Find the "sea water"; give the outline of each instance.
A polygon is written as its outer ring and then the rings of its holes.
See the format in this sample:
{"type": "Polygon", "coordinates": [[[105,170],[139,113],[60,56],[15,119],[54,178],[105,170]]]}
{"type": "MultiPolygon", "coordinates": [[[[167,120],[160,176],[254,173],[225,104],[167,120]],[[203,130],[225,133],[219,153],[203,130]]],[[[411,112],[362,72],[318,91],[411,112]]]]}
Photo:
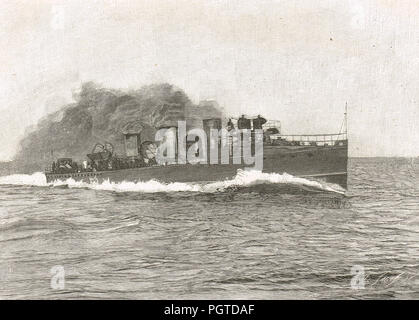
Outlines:
{"type": "Polygon", "coordinates": [[[415,159],[375,159],[350,159],[347,192],[336,185],[311,181],[286,174],[270,174],[240,171],[234,179],[205,183],[162,183],[155,181],[89,184],[69,180],[47,184],[44,174],[0,176],[0,299],[91,299],[95,298],[134,299],[254,299],[419,298],[419,162],[415,159]]]}

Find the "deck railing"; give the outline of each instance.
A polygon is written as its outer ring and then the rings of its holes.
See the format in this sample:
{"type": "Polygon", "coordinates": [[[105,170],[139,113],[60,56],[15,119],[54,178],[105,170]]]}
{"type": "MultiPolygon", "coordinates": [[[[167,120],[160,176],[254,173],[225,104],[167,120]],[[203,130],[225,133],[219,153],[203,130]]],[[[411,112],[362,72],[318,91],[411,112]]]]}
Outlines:
{"type": "Polygon", "coordinates": [[[347,139],[347,133],[341,133],[339,134],[323,134],[301,135],[294,135],[274,134],[269,136],[271,141],[275,144],[275,142],[280,143],[281,141],[284,142],[295,143],[299,145],[308,145],[306,146],[315,145],[320,146],[335,145],[340,142],[344,144],[347,139]]]}
{"type": "Polygon", "coordinates": [[[271,128],[276,128],[280,134],[281,132],[281,122],[278,120],[269,120],[262,126],[264,130],[271,128]]]}

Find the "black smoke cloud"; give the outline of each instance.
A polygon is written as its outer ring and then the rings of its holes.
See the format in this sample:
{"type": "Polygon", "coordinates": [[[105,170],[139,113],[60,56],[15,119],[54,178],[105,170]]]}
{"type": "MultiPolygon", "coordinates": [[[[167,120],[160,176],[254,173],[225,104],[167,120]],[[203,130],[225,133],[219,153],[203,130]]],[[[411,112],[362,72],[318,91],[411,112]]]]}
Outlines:
{"type": "Polygon", "coordinates": [[[185,120],[190,123],[198,124],[201,118],[210,117],[221,117],[222,115],[215,102],[196,106],[181,89],[167,83],[149,85],[129,92],[101,87],[94,83],[89,82],[83,84],[79,92],[75,96],[76,102],[65,106],[58,111],[48,115],[40,120],[36,128],[27,132],[20,143],[19,150],[14,161],[15,170],[22,172],[32,172],[38,170],[42,170],[54,160],[61,157],[70,157],[79,161],[85,158],[96,142],[111,142],[114,146],[117,154],[123,154],[123,138],[122,129],[127,123],[138,120],[157,128],[162,126],[174,124],[179,120],[185,120]]]}

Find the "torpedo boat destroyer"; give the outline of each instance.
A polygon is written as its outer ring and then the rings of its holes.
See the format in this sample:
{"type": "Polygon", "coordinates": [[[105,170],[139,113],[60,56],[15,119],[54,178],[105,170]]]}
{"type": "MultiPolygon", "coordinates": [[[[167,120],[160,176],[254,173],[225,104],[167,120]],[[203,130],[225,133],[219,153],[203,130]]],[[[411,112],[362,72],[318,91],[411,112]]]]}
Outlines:
{"type": "MultiPolygon", "coordinates": [[[[205,182],[220,181],[234,178],[239,170],[247,169],[247,164],[234,162],[232,148],[229,147],[229,163],[207,164],[210,162],[189,163],[169,162],[163,163],[156,161],[156,151],[159,145],[155,138],[155,133],[159,128],[154,128],[140,121],[131,121],[120,131],[123,136],[125,154],[121,155],[115,153],[113,144],[108,142],[96,144],[85,159],[61,158],[56,160],[45,171],[47,182],[64,181],[71,179],[88,183],[101,183],[105,181],[116,183],[123,182],[135,182],[154,180],[167,183],[174,182],[205,182]]],[[[336,184],[347,189],[347,169],[348,149],[347,128],[343,131],[335,134],[287,135],[281,133],[281,125],[279,121],[268,121],[259,116],[252,119],[243,117],[236,119],[227,119],[215,118],[202,120],[202,129],[208,133],[212,129],[223,129],[230,130],[235,127],[253,132],[258,129],[263,132],[263,172],[281,174],[285,173],[310,180],[323,181],[336,184]]],[[[170,126],[176,136],[180,132],[176,126],[170,126]]],[[[251,134],[251,139],[255,140],[255,135],[251,134]]],[[[179,152],[178,145],[175,152],[179,152]]],[[[346,112],[344,122],[346,124],[346,112]]],[[[220,140],[216,142],[220,146],[220,140]]]]}

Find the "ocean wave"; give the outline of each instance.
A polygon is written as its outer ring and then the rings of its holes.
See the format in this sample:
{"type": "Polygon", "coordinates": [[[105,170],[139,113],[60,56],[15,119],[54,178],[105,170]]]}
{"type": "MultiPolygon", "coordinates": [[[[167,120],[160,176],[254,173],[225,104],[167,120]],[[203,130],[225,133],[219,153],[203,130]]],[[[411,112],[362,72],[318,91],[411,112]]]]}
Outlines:
{"type": "Polygon", "coordinates": [[[101,183],[89,183],[77,181],[70,178],[64,181],[56,181],[52,183],[47,183],[45,175],[41,172],[37,172],[30,175],[22,174],[17,174],[0,177],[0,185],[23,185],[44,187],[51,186],[55,187],[64,186],[71,188],[86,188],[98,190],[121,192],[142,192],[146,193],[169,192],[200,192],[207,193],[220,192],[234,188],[243,188],[269,184],[274,185],[290,185],[312,190],[341,193],[345,193],[344,189],[337,185],[324,182],[314,181],[303,178],[296,177],[286,173],[281,174],[275,173],[265,173],[257,171],[238,170],[236,176],[232,179],[221,181],[202,183],[185,183],[179,182],[165,183],[154,180],[135,182],[130,182],[126,181],[115,183],[108,180],[101,183]]]}

